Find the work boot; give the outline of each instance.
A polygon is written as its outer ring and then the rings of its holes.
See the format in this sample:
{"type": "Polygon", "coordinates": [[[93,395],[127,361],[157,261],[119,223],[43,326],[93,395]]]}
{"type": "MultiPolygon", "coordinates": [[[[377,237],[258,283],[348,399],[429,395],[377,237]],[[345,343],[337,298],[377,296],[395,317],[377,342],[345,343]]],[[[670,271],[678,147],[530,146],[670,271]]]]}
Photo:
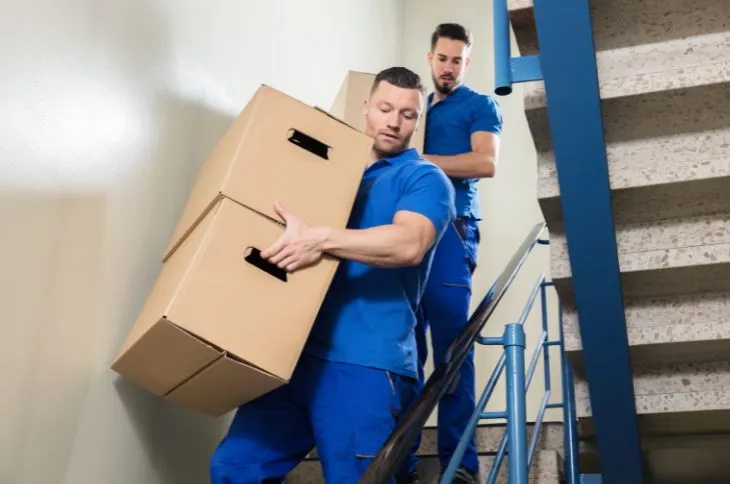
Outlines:
{"type": "Polygon", "coordinates": [[[455,473],[452,481],[450,482],[453,484],[478,484],[479,481],[478,476],[478,472],[472,471],[464,467],[459,467],[455,473]]]}
{"type": "Polygon", "coordinates": [[[396,476],[396,484],[420,484],[419,477],[417,471],[413,471],[412,473],[403,475],[396,476]]]}

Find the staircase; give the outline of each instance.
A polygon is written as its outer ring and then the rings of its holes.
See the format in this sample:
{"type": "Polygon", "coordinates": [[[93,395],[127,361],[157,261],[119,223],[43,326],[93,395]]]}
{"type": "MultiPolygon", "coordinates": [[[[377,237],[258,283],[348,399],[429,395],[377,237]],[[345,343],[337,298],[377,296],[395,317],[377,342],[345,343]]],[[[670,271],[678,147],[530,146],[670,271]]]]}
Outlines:
{"type": "MultiPolygon", "coordinates": [[[[562,424],[544,423],[538,441],[538,448],[530,473],[530,484],[559,484],[562,471],[562,465],[563,437],[562,424]]],[[[437,453],[437,437],[435,428],[425,428],[423,434],[421,445],[418,453],[420,460],[419,474],[422,484],[438,484],[440,468],[437,453]]],[[[496,453],[505,430],[504,426],[498,425],[482,426],[477,429],[477,442],[480,464],[480,476],[483,483],[489,473],[496,453]]],[[[287,476],[286,484],[323,484],[323,479],[320,463],[314,453],[287,476]]],[[[507,484],[508,457],[506,457],[497,479],[497,484],[507,484]]],[[[528,426],[528,442],[531,437],[533,428],[528,426]]]]}
{"type": "MultiPolygon", "coordinates": [[[[639,430],[648,480],[659,483],[730,482],[730,257],[730,0],[591,0],[591,10],[619,260],[639,430]]],[[[572,280],[543,82],[524,84],[525,110],[538,155],[538,198],[551,235],[551,274],[564,307],[565,344],[575,370],[577,409],[583,441],[582,472],[596,471],[599,464],[591,442],[593,422],[577,314],[573,300],[572,280]]],[[[509,0],[510,19],[522,57],[539,53],[532,0],[509,0]]]]}

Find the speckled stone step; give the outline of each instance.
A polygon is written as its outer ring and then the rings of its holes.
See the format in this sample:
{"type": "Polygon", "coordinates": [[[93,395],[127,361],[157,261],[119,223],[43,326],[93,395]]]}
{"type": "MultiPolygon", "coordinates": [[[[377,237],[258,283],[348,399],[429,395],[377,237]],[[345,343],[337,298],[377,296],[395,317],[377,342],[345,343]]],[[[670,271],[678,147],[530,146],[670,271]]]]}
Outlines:
{"type": "MultiPolygon", "coordinates": [[[[633,364],[643,365],[651,363],[661,364],[684,363],[725,359],[730,355],[730,293],[706,293],[667,297],[635,298],[625,300],[625,311],[631,359],[633,364]]],[[[568,305],[564,310],[563,319],[565,347],[577,371],[581,372],[582,360],[582,344],[579,330],[577,314],[574,307],[568,305]]]]}
{"type": "MultiPolygon", "coordinates": [[[[603,114],[611,188],[617,192],[615,201],[618,219],[638,220],[640,214],[634,212],[647,204],[644,213],[653,210],[661,210],[666,198],[685,198],[694,195],[693,190],[700,195],[715,191],[727,201],[730,183],[730,83],[702,88],[682,90],[646,96],[603,101],[603,114]],[[693,187],[681,186],[692,181],[693,187]],[[654,188],[658,190],[639,190],[654,188]],[[691,191],[685,195],[684,190],[691,191]]],[[[538,156],[538,195],[552,222],[559,213],[554,214],[549,205],[556,205],[560,195],[547,112],[527,112],[538,156]]]]}
{"type": "MultiPolygon", "coordinates": [[[[477,452],[482,453],[496,453],[498,449],[503,435],[505,431],[505,426],[501,424],[480,425],[477,429],[477,452]]],[[[541,428],[537,446],[537,450],[554,450],[562,452],[563,446],[563,424],[554,422],[544,422],[541,428]]],[[[421,456],[433,456],[437,455],[437,432],[435,428],[430,427],[424,429],[418,453],[421,456]]],[[[528,440],[532,438],[534,428],[534,424],[528,424],[527,431],[527,436],[528,440]]],[[[317,458],[316,450],[309,455],[313,458],[317,458]]]]}
{"type": "MultiPolygon", "coordinates": [[[[594,0],[591,4],[593,31],[601,95],[603,99],[634,96],[692,87],[730,82],[730,33],[728,27],[730,4],[724,0],[647,0],[639,2],[632,0],[594,0]]],[[[521,55],[537,54],[538,50],[531,0],[510,0],[508,4],[513,28],[521,55]]],[[[526,90],[526,110],[538,109],[546,105],[543,83],[530,83],[526,90]]]]}
{"type": "MultiPolygon", "coordinates": [[[[642,224],[617,227],[617,246],[623,293],[626,298],[638,300],[651,297],[672,296],[711,292],[717,293],[730,292],[730,212],[718,214],[642,224]]],[[[551,233],[551,273],[563,304],[572,305],[572,275],[565,235],[554,226],[555,231],[551,233]]]]}
{"type": "MultiPolygon", "coordinates": [[[[726,483],[730,474],[730,461],[727,457],[730,453],[730,434],[715,434],[711,435],[679,435],[641,438],[641,443],[648,482],[667,484],[726,483]]],[[[581,470],[587,473],[601,471],[595,444],[585,442],[581,449],[581,470]]]]}
{"type": "MultiPolygon", "coordinates": [[[[633,370],[636,407],[640,431],[644,436],[655,435],[718,433],[730,432],[730,360],[692,363],[634,365],[633,370]]],[[[575,388],[577,416],[582,420],[584,434],[591,434],[590,420],[592,412],[587,383],[577,371],[575,388]]]]}
{"type": "MultiPolygon", "coordinates": [[[[477,451],[481,453],[496,453],[505,430],[504,425],[483,425],[477,428],[477,451]]],[[[562,450],[563,444],[563,427],[562,423],[553,423],[547,422],[542,425],[538,439],[538,449],[543,450],[562,450]]],[[[419,451],[419,455],[437,455],[437,431],[433,428],[428,428],[424,430],[419,451]]],[[[528,425],[527,430],[527,438],[530,439],[534,430],[534,425],[528,425]]]]}
{"type": "MultiPolygon", "coordinates": [[[[561,460],[556,451],[537,451],[530,472],[529,480],[530,484],[559,484],[561,460]]],[[[320,484],[324,483],[320,463],[315,460],[309,460],[302,463],[287,476],[286,484],[320,484]]],[[[433,457],[422,458],[419,472],[422,484],[437,484],[440,471],[440,466],[437,458],[433,457]]],[[[483,481],[488,475],[494,460],[494,456],[480,456],[480,476],[483,481]]],[[[507,484],[508,457],[506,457],[502,465],[496,482],[500,484],[507,484]]]]}

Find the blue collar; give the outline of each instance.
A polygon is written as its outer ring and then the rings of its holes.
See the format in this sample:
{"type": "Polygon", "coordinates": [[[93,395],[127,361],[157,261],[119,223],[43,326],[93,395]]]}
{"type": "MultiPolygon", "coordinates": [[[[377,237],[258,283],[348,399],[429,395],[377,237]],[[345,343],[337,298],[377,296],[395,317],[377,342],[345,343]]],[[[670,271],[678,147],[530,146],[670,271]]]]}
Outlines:
{"type": "MultiPolygon", "coordinates": [[[[440,104],[451,101],[456,100],[470,90],[466,85],[462,83],[462,84],[443,99],[436,104],[440,104]]],[[[428,101],[427,105],[429,109],[434,106],[432,103],[434,95],[434,92],[431,92],[428,96],[427,102],[428,101]]]]}
{"type": "Polygon", "coordinates": [[[381,161],[387,163],[391,165],[404,162],[416,160],[420,158],[417,148],[409,148],[404,151],[398,154],[380,159],[376,163],[381,161]]]}

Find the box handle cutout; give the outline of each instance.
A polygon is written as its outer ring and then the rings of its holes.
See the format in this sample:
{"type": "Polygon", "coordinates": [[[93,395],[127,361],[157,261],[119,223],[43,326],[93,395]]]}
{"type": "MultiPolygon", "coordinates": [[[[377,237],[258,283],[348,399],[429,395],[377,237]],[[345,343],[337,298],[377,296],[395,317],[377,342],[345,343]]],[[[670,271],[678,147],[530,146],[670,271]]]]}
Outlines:
{"type": "Polygon", "coordinates": [[[247,254],[244,258],[245,261],[272,276],[284,282],[287,282],[287,274],[286,270],[282,269],[275,264],[269,262],[261,257],[261,253],[259,249],[252,247],[247,247],[247,254]]]}
{"type": "Polygon", "coordinates": [[[288,141],[313,154],[325,160],[329,160],[329,152],[331,147],[324,143],[296,129],[290,129],[288,132],[288,141]]]}

